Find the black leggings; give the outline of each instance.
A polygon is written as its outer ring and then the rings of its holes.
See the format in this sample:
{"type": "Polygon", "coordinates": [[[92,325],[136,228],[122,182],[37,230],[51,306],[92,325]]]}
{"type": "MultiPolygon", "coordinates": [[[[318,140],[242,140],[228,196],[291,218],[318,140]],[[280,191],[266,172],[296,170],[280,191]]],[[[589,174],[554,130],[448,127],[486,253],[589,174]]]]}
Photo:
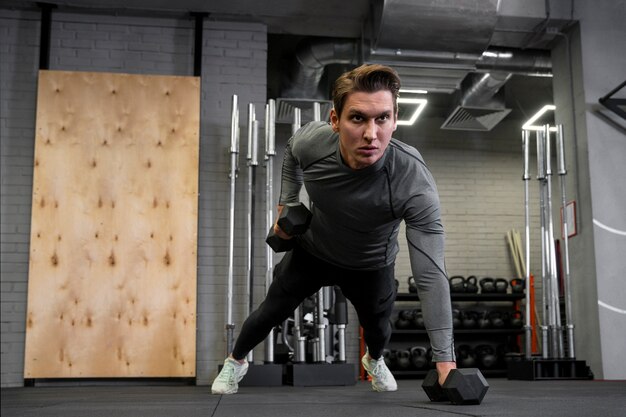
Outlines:
{"type": "Polygon", "coordinates": [[[254,347],[265,339],[272,328],[280,324],[290,316],[298,305],[306,298],[312,295],[324,286],[339,286],[344,295],[354,306],[364,333],[364,337],[371,357],[380,358],[391,334],[390,318],[396,295],[393,264],[377,270],[351,270],[337,267],[311,255],[297,245],[292,251],[287,252],[274,271],[274,279],[263,302],[245,321],[235,344],[232,355],[235,359],[243,359],[254,347]]]}

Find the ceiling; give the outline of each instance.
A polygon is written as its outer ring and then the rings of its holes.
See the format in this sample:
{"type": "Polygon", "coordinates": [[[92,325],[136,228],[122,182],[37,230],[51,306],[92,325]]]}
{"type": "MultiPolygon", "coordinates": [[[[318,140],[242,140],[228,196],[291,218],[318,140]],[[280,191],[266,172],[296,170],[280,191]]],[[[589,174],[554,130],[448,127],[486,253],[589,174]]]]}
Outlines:
{"type": "MultiPolygon", "coordinates": [[[[191,12],[207,12],[209,19],[260,22],[268,26],[268,97],[277,97],[281,95],[280,81],[291,76],[283,73],[286,61],[294,61],[302,39],[314,39],[330,45],[337,39],[354,41],[366,63],[376,61],[393,65],[401,75],[405,87],[426,88],[430,91],[428,111],[432,115],[446,116],[461,93],[461,82],[471,73],[476,71],[477,61],[485,50],[496,47],[504,50],[531,51],[548,51],[555,36],[548,34],[561,29],[571,21],[571,5],[568,1],[555,3],[543,0],[441,0],[435,2],[424,0],[268,0],[230,0],[226,1],[206,0],[51,0],[60,10],[99,13],[143,15],[186,15],[191,12]],[[549,25],[553,30],[547,31],[549,25]]],[[[527,76],[522,70],[509,78],[502,93],[506,107],[513,109],[510,117],[525,117],[529,111],[551,99],[551,78],[527,76]]],[[[352,64],[328,56],[321,84],[352,64]]],[[[5,0],[3,4],[36,7],[36,3],[18,0],[5,0]]]]}

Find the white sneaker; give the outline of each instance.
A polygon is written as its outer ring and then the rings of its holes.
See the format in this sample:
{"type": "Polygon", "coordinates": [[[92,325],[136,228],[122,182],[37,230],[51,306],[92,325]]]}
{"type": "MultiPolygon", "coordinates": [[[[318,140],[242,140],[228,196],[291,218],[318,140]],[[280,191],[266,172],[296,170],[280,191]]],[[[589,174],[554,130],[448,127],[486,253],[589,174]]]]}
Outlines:
{"type": "Polygon", "coordinates": [[[372,379],[372,388],[376,391],[380,392],[393,391],[397,391],[397,384],[394,377],[386,365],[383,356],[377,360],[370,357],[367,352],[361,359],[364,368],[368,373],[372,379]]]}
{"type": "Polygon", "coordinates": [[[238,390],[238,384],[247,372],[249,366],[247,360],[242,363],[228,356],[224,362],[224,365],[219,374],[214,381],[211,388],[212,394],[235,394],[238,390]]]}

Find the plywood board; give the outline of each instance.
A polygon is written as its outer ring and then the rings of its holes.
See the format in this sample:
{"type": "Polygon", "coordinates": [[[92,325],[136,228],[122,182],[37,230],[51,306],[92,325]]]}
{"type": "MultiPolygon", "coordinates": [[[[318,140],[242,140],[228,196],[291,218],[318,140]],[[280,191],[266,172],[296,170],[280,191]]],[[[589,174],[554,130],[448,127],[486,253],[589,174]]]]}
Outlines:
{"type": "Polygon", "coordinates": [[[200,102],[200,78],[54,71],[41,71],[39,75],[33,189],[25,362],[24,378],[147,377],[195,377],[198,166],[200,102]]]}

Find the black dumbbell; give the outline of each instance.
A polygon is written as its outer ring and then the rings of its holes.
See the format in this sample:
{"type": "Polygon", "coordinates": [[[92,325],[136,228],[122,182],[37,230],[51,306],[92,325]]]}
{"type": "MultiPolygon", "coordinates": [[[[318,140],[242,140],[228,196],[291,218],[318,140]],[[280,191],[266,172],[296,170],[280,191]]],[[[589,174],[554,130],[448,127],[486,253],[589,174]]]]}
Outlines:
{"type": "MultiPolygon", "coordinates": [[[[289,236],[296,236],[304,234],[308,228],[312,218],[312,214],[304,204],[300,203],[296,204],[288,204],[284,206],[277,222],[278,226],[289,236]]],[[[276,252],[285,252],[293,249],[294,244],[293,239],[283,239],[276,235],[273,226],[270,229],[265,242],[276,252]]]]}
{"type": "Polygon", "coordinates": [[[409,293],[417,293],[417,286],[415,282],[415,279],[411,276],[409,276],[408,279],[408,285],[409,293]]]}
{"type": "Polygon", "coordinates": [[[476,368],[466,368],[464,369],[455,369],[451,370],[443,385],[440,385],[438,381],[438,374],[436,370],[430,370],[427,374],[423,382],[422,387],[431,401],[436,402],[445,401],[449,401],[453,404],[469,405],[481,403],[489,387],[489,385],[480,371],[476,368]]]}

